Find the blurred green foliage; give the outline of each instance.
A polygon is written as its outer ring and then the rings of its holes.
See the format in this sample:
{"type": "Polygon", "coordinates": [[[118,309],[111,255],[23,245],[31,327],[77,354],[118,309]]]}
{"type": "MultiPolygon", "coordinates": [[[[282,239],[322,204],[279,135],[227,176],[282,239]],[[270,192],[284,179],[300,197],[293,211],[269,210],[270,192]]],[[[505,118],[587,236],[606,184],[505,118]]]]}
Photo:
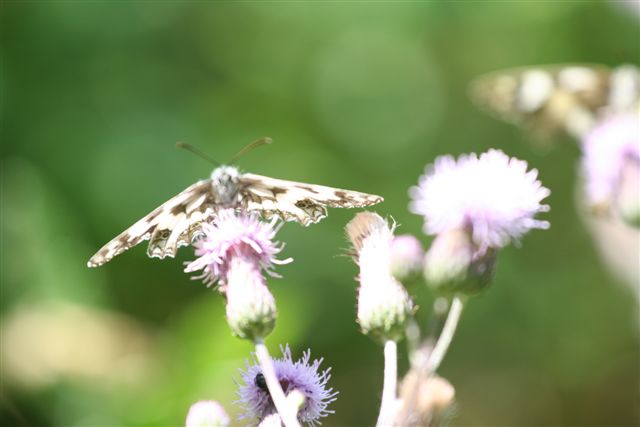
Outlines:
{"type": "MultiPolygon", "coordinates": [[[[386,201],[374,209],[402,224],[398,231],[421,235],[421,219],[407,212],[407,190],[436,155],[499,148],[538,167],[543,184],[551,189],[550,231],[533,231],[519,248],[508,248],[500,254],[495,282],[487,293],[471,301],[441,373],[455,385],[460,409],[454,426],[638,425],[639,390],[638,306],[632,293],[605,268],[575,210],[574,195],[578,149],[566,138],[548,154],[534,150],[519,130],[482,114],[466,98],[469,80],[494,69],[532,64],[586,62],[609,64],[638,63],[640,51],[639,17],[619,2],[230,2],[4,1],[0,4],[2,127],[2,324],[49,301],[67,302],[127,317],[152,344],[134,382],[109,380],[121,376],[121,363],[93,376],[59,373],[44,383],[22,383],[3,356],[1,424],[5,426],[67,426],[182,425],[189,405],[199,399],[217,399],[235,416],[235,380],[251,350],[250,344],[232,337],[225,324],[223,298],[182,273],[182,262],[194,256],[185,248],[174,261],[147,260],[144,248],[135,248],[99,269],[87,270],[85,261],[106,241],[172,195],[210,172],[210,166],[195,156],[173,149],[177,140],[193,143],[223,162],[248,142],[269,135],[276,142],[241,159],[243,169],[270,176],[349,188],[383,195],[386,201]]],[[[307,229],[289,223],[278,233],[294,263],[278,269],[285,278],[269,280],[279,307],[278,324],[268,342],[273,351],[288,341],[297,355],[307,348],[333,370],[332,386],[341,392],[325,425],[373,425],[382,383],[382,349],[360,333],[355,322],[355,266],[346,256],[342,228],[354,212],[333,210],[325,221],[307,229]]],[[[35,333],[20,337],[45,357],[52,348],[35,333]]],[[[421,319],[429,313],[429,292],[416,287],[421,319]]],[[[99,343],[90,340],[67,353],[76,356],[99,343]]],[[[15,350],[3,339],[3,355],[15,350]]],[[[74,334],[74,323],[62,330],[74,334]]]]}

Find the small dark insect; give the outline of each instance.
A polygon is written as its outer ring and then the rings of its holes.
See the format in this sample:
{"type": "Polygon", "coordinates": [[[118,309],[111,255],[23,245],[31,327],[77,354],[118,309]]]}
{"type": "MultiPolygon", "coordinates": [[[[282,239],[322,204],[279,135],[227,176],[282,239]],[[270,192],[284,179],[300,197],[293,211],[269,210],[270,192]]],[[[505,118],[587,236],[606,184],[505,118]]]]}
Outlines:
{"type": "Polygon", "coordinates": [[[254,381],[255,385],[261,390],[267,393],[269,393],[268,389],[264,375],[260,372],[261,373],[256,374],[254,381]]]}

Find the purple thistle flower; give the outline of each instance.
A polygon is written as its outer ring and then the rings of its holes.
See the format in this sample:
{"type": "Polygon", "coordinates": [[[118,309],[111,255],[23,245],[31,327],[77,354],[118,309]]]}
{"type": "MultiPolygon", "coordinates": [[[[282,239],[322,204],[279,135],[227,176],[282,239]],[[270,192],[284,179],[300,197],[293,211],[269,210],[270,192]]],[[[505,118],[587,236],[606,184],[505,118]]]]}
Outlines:
{"type": "Polygon", "coordinates": [[[475,154],[463,155],[456,160],[451,156],[443,156],[436,158],[434,165],[429,165],[419,180],[419,184],[410,189],[411,202],[410,211],[424,216],[424,230],[426,234],[434,235],[458,229],[470,231],[473,242],[482,252],[489,248],[501,248],[513,241],[518,241],[528,230],[536,228],[545,229],[549,227],[549,222],[534,219],[535,214],[548,211],[549,207],[540,202],[551,193],[537,178],[537,169],[527,170],[527,162],[506,156],[502,151],[493,149],[479,156],[475,154]]]}
{"type": "Polygon", "coordinates": [[[269,223],[259,221],[257,216],[241,213],[237,214],[232,210],[223,210],[217,215],[215,224],[203,224],[204,237],[195,244],[195,252],[198,258],[187,265],[184,272],[203,271],[196,279],[203,279],[208,286],[217,282],[221,284],[220,289],[227,297],[226,311],[228,323],[233,333],[240,338],[259,339],[268,335],[274,327],[277,314],[275,301],[268,288],[262,272],[266,272],[272,276],[277,276],[272,269],[275,264],[287,264],[292,259],[278,260],[276,256],[284,246],[273,241],[278,228],[275,219],[269,223]]]}
{"type": "Polygon", "coordinates": [[[291,262],[291,258],[284,260],[277,260],[276,255],[283,249],[283,245],[272,242],[279,228],[276,217],[269,223],[259,221],[256,215],[248,214],[237,214],[232,210],[223,210],[218,213],[215,224],[204,223],[202,229],[204,237],[195,243],[195,253],[198,258],[187,265],[185,269],[186,273],[202,270],[202,274],[194,279],[203,279],[208,286],[217,282],[223,285],[227,282],[231,260],[235,257],[242,257],[255,263],[257,267],[265,271],[272,276],[279,277],[272,269],[275,264],[285,264],[291,262]]]}
{"type": "Polygon", "coordinates": [[[228,427],[230,424],[230,419],[222,406],[217,401],[199,401],[191,406],[186,419],[186,427],[228,427]]]}
{"type": "MultiPolygon", "coordinates": [[[[281,349],[283,356],[280,360],[274,357],[273,361],[277,377],[286,395],[294,390],[301,392],[305,397],[305,402],[298,414],[298,419],[313,426],[320,424],[319,419],[334,412],[326,407],[336,399],[338,393],[327,387],[330,376],[330,368],[319,372],[318,369],[323,359],[315,359],[310,365],[310,349],[303,353],[303,357],[295,363],[292,358],[290,349],[288,345],[281,349]]],[[[238,402],[243,408],[245,413],[241,415],[240,419],[255,418],[261,421],[270,415],[274,414],[276,410],[263,378],[261,369],[252,354],[252,363],[246,362],[246,370],[240,370],[243,384],[239,384],[238,394],[239,398],[238,402]]]]}
{"type": "Polygon", "coordinates": [[[601,123],[585,136],[582,145],[583,149],[582,168],[586,186],[586,195],[591,205],[607,208],[612,205],[616,206],[625,218],[637,219],[639,213],[638,178],[640,167],[640,115],[632,113],[611,116],[601,123]]]}

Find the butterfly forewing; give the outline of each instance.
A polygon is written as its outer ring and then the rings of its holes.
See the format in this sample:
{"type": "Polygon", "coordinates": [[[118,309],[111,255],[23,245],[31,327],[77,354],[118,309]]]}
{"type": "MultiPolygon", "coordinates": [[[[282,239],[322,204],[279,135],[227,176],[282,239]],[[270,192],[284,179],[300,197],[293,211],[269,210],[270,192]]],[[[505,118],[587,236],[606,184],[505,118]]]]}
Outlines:
{"type": "Polygon", "coordinates": [[[318,222],[327,215],[326,207],[339,208],[355,208],[369,206],[383,201],[382,197],[350,190],[284,180],[253,174],[243,174],[240,181],[242,188],[242,207],[249,211],[259,211],[264,217],[278,216],[287,221],[296,221],[306,226],[318,222]]]}
{"type": "Polygon", "coordinates": [[[88,267],[97,267],[109,261],[114,257],[145,240],[151,239],[148,249],[148,256],[162,258],[169,256],[173,257],[178,247],[190,244],[193,238],[200,230],[200,224],[211,216],[214,212],[216,207],[211,198],[210,189],[210,180],[202,180],[192,185],[157,208],[130,227],[101,248],[88,262],[88,267]]]}
{"type": "Polygon", "coordinates": [[[257,213],[267,218],[276,216],[286,221],[296,221],[306,226],[318,222],[327,215],[326,207],[347,208],[365,207],[383,201],[382,197],[364,193],[318,185],[283,180],[252,174],[238,174],[237,169],[226,165],[215,170],[212,174],[217,180],[204,180],[192,185],[153,211],[105,245],[88,262],[89,267],[99,266],[107,262],[117,255],[145,240],[150,239],[147,252],[148,256],[157,258],[174,257],[178,248],[190,244],[201,235],[201,224],[206,221],[215,221],[216,212],[222,208],[232,208],[257,213]],[[227,171],[232,173],[227,177],[227,171]]]}

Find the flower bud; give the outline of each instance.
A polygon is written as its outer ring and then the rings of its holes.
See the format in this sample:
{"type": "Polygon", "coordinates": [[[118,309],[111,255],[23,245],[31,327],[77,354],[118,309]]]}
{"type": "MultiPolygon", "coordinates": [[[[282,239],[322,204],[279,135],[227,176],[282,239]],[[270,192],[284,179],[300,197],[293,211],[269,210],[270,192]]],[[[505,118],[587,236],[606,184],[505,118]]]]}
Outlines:
{"type": "Polygon", "coordinates": [[[228,427],[230,424],[230,419],[221,405],[215,401],[199,401],[191,406],[186,419],[186,427],[228,427]]]}
{"type": "Polygon", "coordinates": [[[227,284],[222,288],[227,300],[226,313],[228,323],[234,335],[243,338],[254,340],[266,337],[274,329],[277,312],[274,298],[266,285],[265,278],[261,273],[260,268],[253,260],[242,257],[233,257],[230,261],[227,276],[227,284]]]}
{"type": "Polygon", "coordinates": [[[412,369],[407,373],[400,386],[400,406],[395,423],[396,426],[420,425],[441,425],[436,421],[442,419],[454,403],[455,393],[455,389],[446,379],[433,375],[429,375],[422,371],[416,369],[412,369]]]}
{"type": "Polygon", "coordinates": [[[425,256],[424,267],[424,274],[428,285],[434,289],[446,293],[457,293],[472,294],[482,291],[490,282],[493,276],[496,256],[495,251],[489,248],[481,252],[473,242],[471,236],[465,229],[455,229],[440,234],[434,240],[425,256]]]}
{"type": "Polygon", "coordinates": [[[391,246],[393,238],[393,232],[386,221],[378,215],[370,212],[363,212],[358,214],[346,226],[347,233],[358,255],[357,262],[360,267],[358,298],[357,318],[363,332],[382,342],[389,340],[399,340],[404,334],[405,324],[412,312],[412,303],[406,290],[391,274],[391,246]]]}
{"type": "Polygon", "coordinates": [[[422,268],[424,253],[422,246],[419,240],[410,234],[405,234],[394,237],[391,244],[391,272],[396,279],[402,282],[408,282],[418,277],[422,268]]]}

